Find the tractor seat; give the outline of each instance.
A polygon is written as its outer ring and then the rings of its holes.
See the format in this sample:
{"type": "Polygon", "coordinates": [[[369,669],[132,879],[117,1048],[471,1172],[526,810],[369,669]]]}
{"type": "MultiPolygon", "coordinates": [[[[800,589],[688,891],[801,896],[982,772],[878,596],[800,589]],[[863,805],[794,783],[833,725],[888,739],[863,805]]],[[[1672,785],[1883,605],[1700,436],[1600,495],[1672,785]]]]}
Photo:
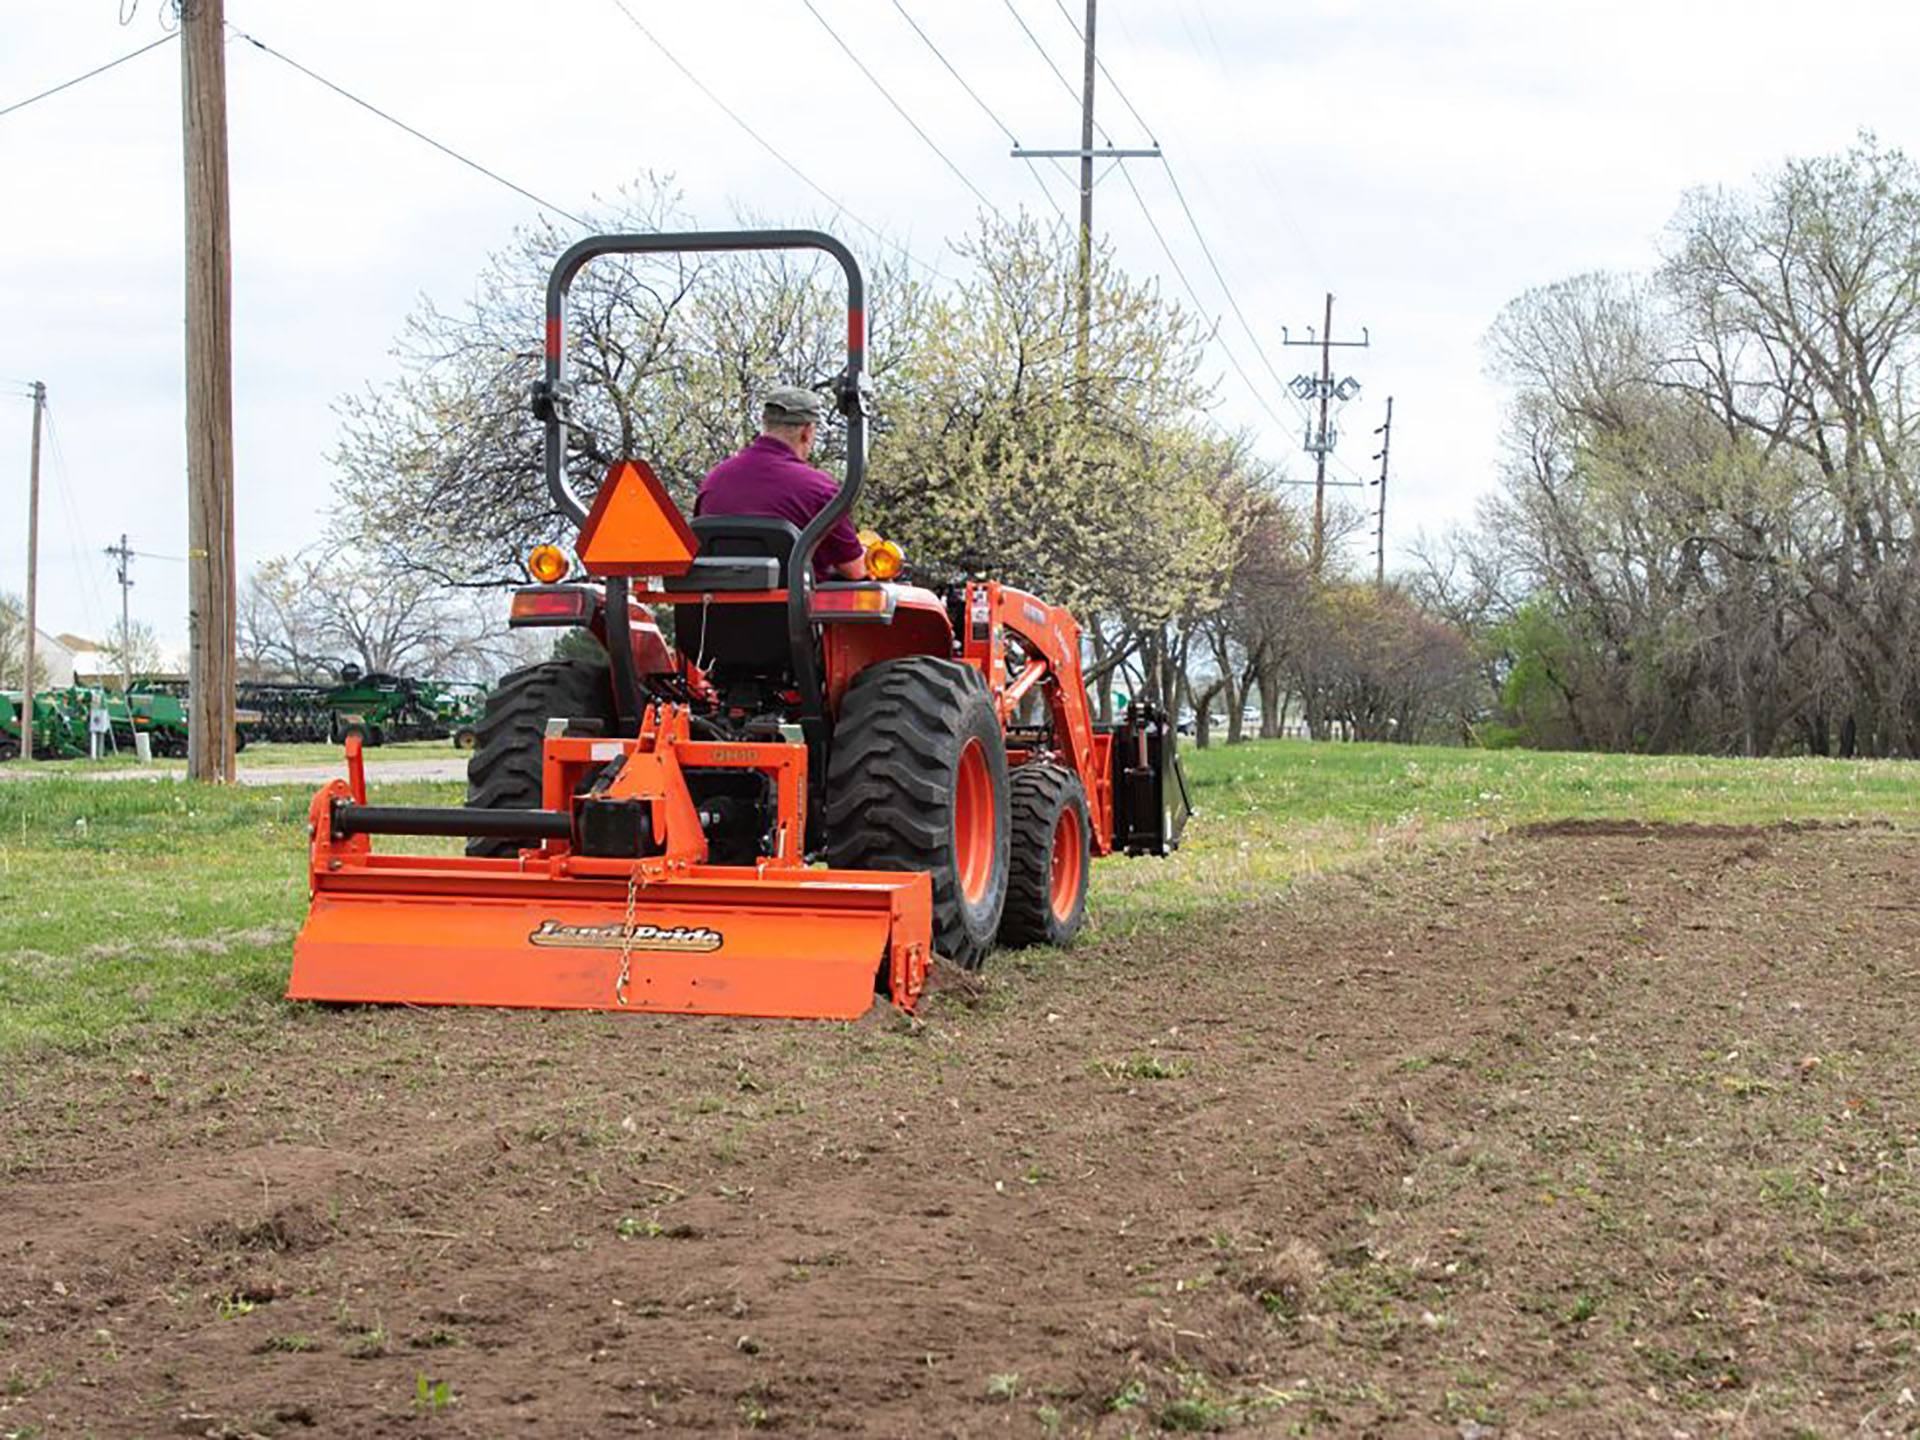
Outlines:
{"type": "Polygon", "coordinates": [[[729,592],[782,590],[799,532],[790,522],[774,517],[726,515],[697,517],[691,523],[701,549],[686,574],[664,579],[664,590],[676,606],[675,635],[679,650],[718,676],[778,676],[791,667],[791,652],[787,629],[787,606],[780,602],[703,605],[699,597],[729,592]]]}
{"type": "Polygon", "coordinates": [[[701,548],[686,574],[665,578],[664,591],[676,595],[782,589],[799,532],[788,520],[761,516],[724,515],[696,517],[691,526],[701,548]]]}

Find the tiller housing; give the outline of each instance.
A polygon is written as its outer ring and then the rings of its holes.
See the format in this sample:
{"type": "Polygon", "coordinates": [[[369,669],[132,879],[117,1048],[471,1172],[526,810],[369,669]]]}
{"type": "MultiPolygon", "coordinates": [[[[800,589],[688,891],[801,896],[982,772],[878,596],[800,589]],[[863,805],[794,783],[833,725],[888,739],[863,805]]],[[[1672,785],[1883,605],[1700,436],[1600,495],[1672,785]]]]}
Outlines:
{"type": "Polygon", "coordinates": [[[554,737],[545,742],[542,810],[461,813],[367,805],[359,738],[348,739],[349,780],[331,782],[312,801],[311,912],[297,943],[289,996],[311,1000],[666,1011],[764,1016],[855,1018],[874,1003],[877,962],[883,964],[886,994],[911,1010],[924,984],[931,951],[931,887],[927,874],[809,870],[800,850],[806,750],[787,744],[739,745],[692,741],[685,708],[655,707],[634,739],[554,737]],[[780,816],[775,852],[752,867],[715,865],[684,774],[686,766],[765,773],[778,787],[780,816]],[[374,853],[369,834],[440,835],[476,832],[528,842],[514,858],[416,856],[374,853]],[[583,780],[603,776],[580,796],[583,780]]]}

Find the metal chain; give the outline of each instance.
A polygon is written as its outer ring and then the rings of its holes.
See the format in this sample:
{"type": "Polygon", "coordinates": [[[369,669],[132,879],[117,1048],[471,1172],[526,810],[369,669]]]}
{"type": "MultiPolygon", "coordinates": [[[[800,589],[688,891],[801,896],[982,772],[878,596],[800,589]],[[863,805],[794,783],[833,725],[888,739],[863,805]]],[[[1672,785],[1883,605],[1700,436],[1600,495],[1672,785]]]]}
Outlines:
{"type": "Polygon", "coordinates": [[[625,1007],[629,1004],[626,993],[630,978],[630,961],[635,935],[635,917],[639,884],[639,873],[637,865],[629,874],[625,914],[621,936],[620,967],[615,986],[615,997],[618,1006],[625,1007]]]}

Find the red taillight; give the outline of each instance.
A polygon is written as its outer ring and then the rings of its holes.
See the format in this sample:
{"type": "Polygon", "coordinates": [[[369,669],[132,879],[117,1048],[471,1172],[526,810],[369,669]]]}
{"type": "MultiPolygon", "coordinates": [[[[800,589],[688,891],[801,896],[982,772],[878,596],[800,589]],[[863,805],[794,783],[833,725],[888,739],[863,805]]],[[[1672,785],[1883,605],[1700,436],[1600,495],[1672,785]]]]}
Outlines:
{"type": "Polygon", "coordinates": [[[586,624],[592,617],[593,594],[584,588],[555,586],[515,590],[512,598],[509,621],[510,625],[537,625],[586,624]]]}
{"type": "Polygon", "coordinates": [[[895,607],[895,595],[884,585],[833,585],[817,588],[810,597],[809,613],[813,619],[838,620],[852,619],[882,621],[890,619],[895,607]]]}

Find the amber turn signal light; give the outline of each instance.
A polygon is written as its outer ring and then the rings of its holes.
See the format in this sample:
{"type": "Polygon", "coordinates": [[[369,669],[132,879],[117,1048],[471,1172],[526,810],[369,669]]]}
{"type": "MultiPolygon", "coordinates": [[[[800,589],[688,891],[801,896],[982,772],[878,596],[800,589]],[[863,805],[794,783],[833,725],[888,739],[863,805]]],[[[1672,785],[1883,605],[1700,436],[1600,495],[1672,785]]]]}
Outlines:
{"type": "Polygon", "coordinates": [[[866,554],[866,570],[869,578],[882,581],[889,581],[897,578],[904,568],[904,552],[898,544],[889,540],[877,539],[868,548],[866,554]]]}
{"type": "Polygon", "coordinates": [[[541,584],[554,584],[563,580],[569,572],[569,564],[565,555],[558,547],[550,544],[540,544],[530,552],[526,563],[528,571],[532,578],[541,584]]]}

